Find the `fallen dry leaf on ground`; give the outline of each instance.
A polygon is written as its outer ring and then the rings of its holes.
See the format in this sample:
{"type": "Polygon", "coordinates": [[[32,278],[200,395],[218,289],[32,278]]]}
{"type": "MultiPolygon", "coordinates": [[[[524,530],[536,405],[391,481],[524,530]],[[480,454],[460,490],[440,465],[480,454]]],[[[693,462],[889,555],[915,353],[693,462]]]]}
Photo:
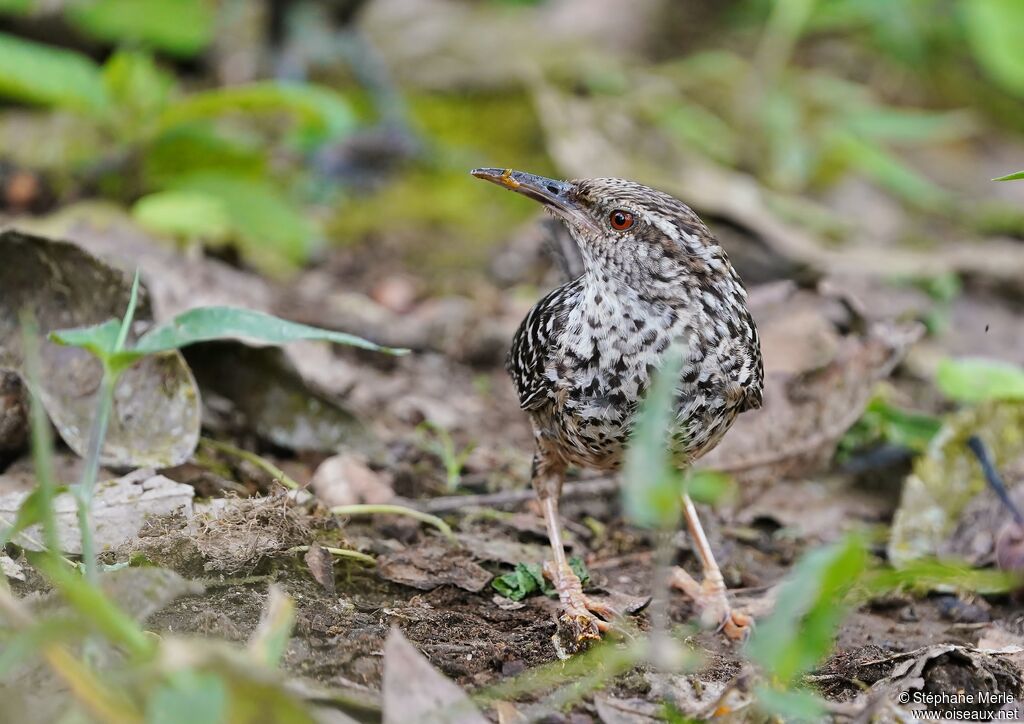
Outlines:
{"type": "Polygon", "coordinates": [[[453,585],[471,592],[481,591],[493,576],[473,560],[473,555],[467,550],[457,548],[435,541],[428,541],[421,544],[378,558],[377,572],[384,579],[423,590],[430,590],[442,585],[453,585]]]}
{"type": "Polygon", "coordinates": [[[321,463],[314,473],[310,483],[310,488],[325,506],[330,507],[357,504],[379,504],[388,502],[395,497],[389,476],[385,473],[378,473],[369,467],[364,456],[351,453],[343,453],[328,458],[321,463]]]}
{"type": "MultiPolygon", "coordinates": [[[[22,344],[19,316],[24,310],[30,313],[43,336],[50,331],[99,323],[124,316],[132,279],[72,244],[8,230],[0,234],[0,315],[0,366],[23,373],[22,344]]],[[[115,390],[113,410],[100,462],[123,467],[166,467],[186,461],[198,442],[200,420],[199,397],[192,375],[182,356],[176,351],[148,357],[124,372],[115,390]]],[[[84,455],[101,374],[101,364],[87,351],[43,341],[41,348],[41,368],[38,372],[40,400],[64,441],[79,455],[84,455]]],[[[151,320],[149,296],[142,289],[136,319],[151,320]]]]}
{"type": "Polygon", "coordinates": [[[383,704],[383,724],[409,724],[416,721],[425,724],[486,724],[487,720],[462,690],[432,667],[429,662],[405,637],[397,628],[393,628],[387,639],[384,649],[383,704]]]}

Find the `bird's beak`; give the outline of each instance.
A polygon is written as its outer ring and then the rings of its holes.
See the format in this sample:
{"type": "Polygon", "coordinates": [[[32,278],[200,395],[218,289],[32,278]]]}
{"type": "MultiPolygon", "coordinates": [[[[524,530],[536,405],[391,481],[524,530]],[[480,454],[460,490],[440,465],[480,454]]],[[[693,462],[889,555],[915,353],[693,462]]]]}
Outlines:
{"type": "Polygon", "coordinates": [[[471,171],[472,175],[521,194],[541,203],[572,226],[580,228],[586,227],[595,232],[599,231],[596,225],[587,213],[573,198],[573,184],[565,182],[510,169],[486,168],[479,168],[471,171]]]}

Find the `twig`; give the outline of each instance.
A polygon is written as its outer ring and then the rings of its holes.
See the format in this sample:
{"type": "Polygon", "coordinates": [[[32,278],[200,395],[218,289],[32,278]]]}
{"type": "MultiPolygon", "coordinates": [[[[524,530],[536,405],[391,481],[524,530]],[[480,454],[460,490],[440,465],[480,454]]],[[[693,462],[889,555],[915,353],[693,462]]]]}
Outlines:
{"type": "MultiPolygon", "coordinates": [[[[425,512],[432,513],[448,512],[470,507],[502,507],[520,504],[535,498],[535,492],[529,488],[489,494],[444,496],[421,500],[402,499],[403,505],[425,512]]],[[[576,498],[605,495],[617,491],[619,486],[618,478],[609,477],[564,484],[560,497],[561,501],[576,498]]]]}
{"type": "Polygon", "coordinates": [[[1024,515],[1010,496],[1000,475],[994,466],[983,441],[978,436],[971,436],[968,440],[967,445],[977,458],[989,485],[994,491],[1013,516],[1018,525],[1024,528],[1024,515]]]}
{"type": "Polygon", "coordinates": [[[438,517],[419,510],[401,505],[360,504],[356,505],[338,506],[330,508],[330,513],[341,516],[348,515],[383,514],[392,514],[409,516],[435,527],[448,539],[452,541],[457,540],[450,526],[438,517]]]}
{"type": "MultiPolygon", "coordinates": [[[[324,550],[337,557],[348,558],[360,561],[369,565],[376,565],[376,559],[372,556],[353,550],[325,546],[321,546],[324,550]]],[[[311,547],[307,545],[300,545],[288,549],[287,552],[292,553],[296,553],[307,552],[311,547]]]]}
{"type": "Polygon", "coordinates": [[[297,490],[302,487],[282,470],[265,459],[254,453],[237,447],[230,444],[203,437],[200,442],[210,448],[246,461],[256,466],[268,474],[283,486],[291,490],[297,490]]]}

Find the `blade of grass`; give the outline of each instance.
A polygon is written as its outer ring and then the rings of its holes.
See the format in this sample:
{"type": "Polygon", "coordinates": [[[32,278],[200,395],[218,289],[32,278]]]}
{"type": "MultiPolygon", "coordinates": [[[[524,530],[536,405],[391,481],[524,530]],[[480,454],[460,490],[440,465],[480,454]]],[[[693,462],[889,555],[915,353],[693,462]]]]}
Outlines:
{"type": "Polygon", "coordinates": [[[246,461],[256,466],[265,472],[282,485],[291,490],[297,490],[302,487],[282,470],[273,464],[256,454],[226,443],[203,437],[199,442],[211,449],[246,461]]]}
{"type": "Polygon", "coordinates": [[[354,505],[338,506],[329,509],[332,515],[347,516],[385,514],[404,515],[421,521],[438,529],[444,537],[453,542],[458,542],[450,526],[439,517],[400,505],[374,504],[358,504],[354,505]]]}
{"type": "MultiPolygon", "coordinates": [[[[348,558],[362,562],[372,566],[376,565],[376,560],[374,557],[355,550],[338,548],[336,547],[322,546],[324,550],[333,555],[342,558],[348,558]]],[[[311,547],[307,545],[290,547],[287,552],[292,553],[302,553],[307,552],[311,547]]]]}

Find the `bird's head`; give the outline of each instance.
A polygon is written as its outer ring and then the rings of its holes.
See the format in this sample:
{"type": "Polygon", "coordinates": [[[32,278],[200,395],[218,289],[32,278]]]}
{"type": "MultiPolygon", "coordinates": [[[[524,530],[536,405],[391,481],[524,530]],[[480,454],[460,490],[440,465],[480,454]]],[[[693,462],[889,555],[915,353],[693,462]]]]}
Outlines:
{"type": "Polygon", "coordinates": [[[599,178],[568,181],[555,180],[508,169],[480,168],[472,171],[473,176],[486,180],[538,201],[566,224],[580,248],[588,273],[624,283],[637,292],[651,297],[668,299],[676,296],[682,287],[691,287],[695,284],[739,283],[724,251],[698,216],[685,204],[669,195],[633,181],[615,178],[599,178]]]}

